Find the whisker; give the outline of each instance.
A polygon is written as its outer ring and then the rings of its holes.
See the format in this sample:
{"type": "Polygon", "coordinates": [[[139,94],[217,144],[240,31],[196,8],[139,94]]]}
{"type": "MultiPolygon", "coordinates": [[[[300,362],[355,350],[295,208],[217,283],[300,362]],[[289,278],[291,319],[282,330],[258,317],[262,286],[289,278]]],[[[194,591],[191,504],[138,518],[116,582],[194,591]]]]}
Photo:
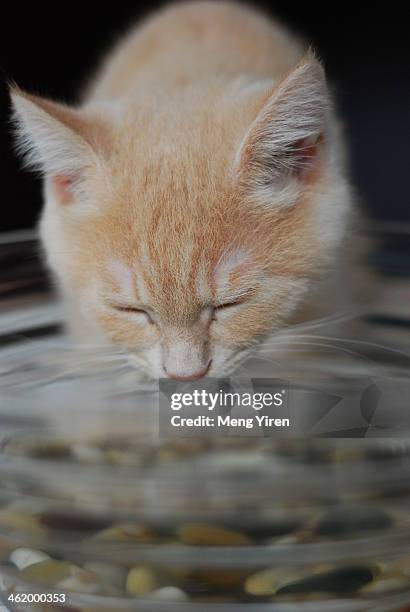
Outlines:
{"type": "MultiPolygon", "coordinates": [[[[287,352],[309,352],[309,349],[300,349],[299,346],[316,347],[325,348],[329,348],[340,352],[360,359],[367,364],[371,364],[374,366],[379,366],[379,364],[373,359],[367,356],[351,350],[335,345],[325,343],[305,342],[297,342],[293,344],[294,348],[290,349],[281,347],[280,351],[287,352]],[[298,347],[297,349],[295,345],[298,347]]],[[[366,368],[366,370],[369,374],[373,373],[374,375],[374,371],[371,367],[366,368]]]]}
{"type": "Polygon", "coordinates": [[[356,318],[366,311],[364,307],[363,308],[335,313],[326,317],[323,317],[305,322],[288,325],[286,328],[278,330],[272,333],[270,337],[283,335],[284,333],[301,331],[313,329],[324,326],[331,323],[342,322],[356,318]]]}
{"type": "MultiPolygon", "coordinates": [[[[291,345],[302,345],[316,347],[330,348],[351,355],[364,359],[368,359],[368,357],[359,353],[356,351],[350,350],[339,346],[335,344],[330,344],[322,342],[312,342],[314,341],[308,342],[302,340],[296,339],[291,345]]],[[[285,346],[289,343],[285,342],[278,342],[277,346],[285,345],[285,346]]],[[[270,350],[272,349],[267,349],[270,350]]]]}
{"type": "Polygon", "coordinates": [[[303,334],[297,337],[302,338],[307,338],[311,337],[315,339],[331,340],[343,343],[359,345],[364,347],[368,347],[382,349],[403,356],[410,358],[410,353],[393,347],[388,346],[378,343],[370,341],[336,337],[329,336],[303,335],[303,334]]]}

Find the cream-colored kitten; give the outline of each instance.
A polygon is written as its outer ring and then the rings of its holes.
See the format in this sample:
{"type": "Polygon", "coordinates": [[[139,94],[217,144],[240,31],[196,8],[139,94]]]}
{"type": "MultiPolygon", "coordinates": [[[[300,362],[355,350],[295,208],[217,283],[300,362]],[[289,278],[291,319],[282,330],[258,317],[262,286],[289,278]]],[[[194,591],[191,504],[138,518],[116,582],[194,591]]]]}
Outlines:
{"type": "Polygon", "coordinates": [[[72,325],[85,340],[100,337],[130,352],[151,376],[191,380],[206,375],[224,375],[248,348],[294,319],[303,306],[309,305],[316,287],[335,263],[350,206],[349,188],[343,170],[341,143],[322,66],[317,59],[281,26],[247,7],[231,3],[206,1],[183,3],[163,9],[134,30],[109,54],[80,106],[71,108],[13,89],[11,93],[19,130],[19,143],[28,163],[43,171],[45,182],[45,206],[41,222],[41,233],[47,257],[70,307],[72,325]]]}

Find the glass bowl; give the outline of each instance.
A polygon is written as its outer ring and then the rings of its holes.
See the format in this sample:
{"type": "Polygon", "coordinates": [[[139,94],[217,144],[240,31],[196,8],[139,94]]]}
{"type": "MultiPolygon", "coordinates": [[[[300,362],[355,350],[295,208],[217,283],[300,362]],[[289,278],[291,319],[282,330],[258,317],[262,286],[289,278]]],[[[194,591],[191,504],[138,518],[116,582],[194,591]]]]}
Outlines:
{"type": "Polygon", "coordinates": [[[243,365],[240,376],[276,377],[290,382],[295,411],[311,403],[311,389],[352,397],[357,388],[384,398],[379,412],[369,414],[368,402],[361,403],[360,421],[348,430],[342,426],[330,428],[320,419],[304,438],[223,438],[161,439],[158,432],[158,399],[156,385],[136,379],[134,371],[119,354],[72,346],[59,327],[60,310],[47,291],[36,286],[31,294],[7,295],[0,310],[0,585],[2,602],[9,610],[67,610],[87,612],[129,610],[170,611],[329,612],[405,610],[410,603],[410,443],[406,421],[402,419],[403,398],[408,397],[409,362],[403,333],[387,342],[388,329],[367,312],[359,314],[354,339],[335,335],[323,323],[314,328],[293,330],[296,338],[278,360],[267,351],[243,365]]]}

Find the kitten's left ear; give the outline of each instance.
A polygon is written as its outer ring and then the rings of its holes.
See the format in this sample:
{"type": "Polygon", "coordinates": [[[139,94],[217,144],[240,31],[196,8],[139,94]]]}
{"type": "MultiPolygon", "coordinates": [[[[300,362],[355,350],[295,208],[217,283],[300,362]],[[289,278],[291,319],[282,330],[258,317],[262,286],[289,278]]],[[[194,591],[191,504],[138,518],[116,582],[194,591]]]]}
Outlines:
{"type": "Polygon", "coordinates": [[[63,203],[68,203],[73,199],[75,187],[86,169],[94,164],[97,157],[97,151],[96,126],[90,118],[84,115],[82,111],[29,94],[13,86],[10,91],[16,127],[18,152],[23,156],[26,166],[39,171],[52,180],[58,199],[63,203]]]}
{"type": "Polygon", "coordinates": [[[316,162],[323,142],[328,110],[330,103],[323,68],[311,52],[278,84],[274,86],[268,94],[264,104],[245,137],[237,157],[237,169],[242,184],[252,188],[284,188],[290,179],[302,181],[307,179],[310,171],[316,162]]]}

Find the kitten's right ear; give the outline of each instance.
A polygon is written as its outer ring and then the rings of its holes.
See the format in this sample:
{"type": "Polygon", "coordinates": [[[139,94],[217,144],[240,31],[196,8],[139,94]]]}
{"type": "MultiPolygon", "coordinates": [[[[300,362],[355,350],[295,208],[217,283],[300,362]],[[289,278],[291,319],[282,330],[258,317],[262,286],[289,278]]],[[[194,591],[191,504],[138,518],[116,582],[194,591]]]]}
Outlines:
{"type": "Polygon", "coordinates": [[[24,159],[25,165],[40,172],[51,179],[54,183],[57,194],[62,203],[67,203],[72,199],[74,187],[85,170],[93,165],[96,159],[95,132],[92,122],[79,111],[43,98],[26,93],[12,85],[10,92],[14,113],[14,121],[16,128],[17,149],[24,159]]]}
{"type": "Polygon", "coordinates": [[[243,141],[236,159],[236,166],[241,182],[246,188],[259,194],[265,193],[272,202],[281,201],[280,191],[286,192],[290,182],[301,185],[312,176],[311,172],[317,165],[324,143],[327,126],[327,119],[330,103],[323,68],[310,51],[291,72],[270,90],[264,103],[243,141]]]}

